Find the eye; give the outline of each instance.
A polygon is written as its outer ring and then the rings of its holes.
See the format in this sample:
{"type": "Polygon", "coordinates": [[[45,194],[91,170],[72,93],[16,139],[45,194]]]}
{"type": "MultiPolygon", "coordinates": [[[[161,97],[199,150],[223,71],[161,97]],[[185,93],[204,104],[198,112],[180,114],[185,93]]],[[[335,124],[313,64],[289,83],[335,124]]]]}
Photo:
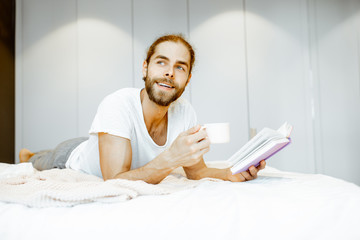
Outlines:
{"type": "Polygon", "coordinates": [[[157,64],[162,65],[166,64],[162,61],[158,61],[157,64]]]}
{"type": "Polygon", "coordinates": [[[181,66],[177,66],[177,69],[184,71],[185,69],[181,66]]]}

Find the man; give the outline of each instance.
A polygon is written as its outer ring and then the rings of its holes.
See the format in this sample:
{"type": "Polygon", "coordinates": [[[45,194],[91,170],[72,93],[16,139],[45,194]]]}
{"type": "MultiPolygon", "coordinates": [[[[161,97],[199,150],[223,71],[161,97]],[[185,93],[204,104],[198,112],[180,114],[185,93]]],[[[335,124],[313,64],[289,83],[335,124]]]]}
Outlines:
{"type": "Polygon", "coordinates": [[[250,180],[257,177],[257,172],[265,167],[265,160],[257,167],[252,166],[248,171],[233,175],[229,168],[225,169],[208,168],[204,163],[203,155],[209,151],[210,144],[205,129],[201,129],[201,125],[196,125],[196,115],[190,104],[184,99],[180,98],[191,78],[191,71],[196,57],[190,44],[181,35],[167,35],[159,38],[150,46],[142,71],[146,89],[122,89],[106,97],[100,105],[89,132],[90,136],[88,140],[83,138],[70,140],[61,144],[53,151],[45,151],[35,154],[26,149],[20,151],[20,162],[31,161],[35,167],[41,170],[55,167],[62,168],[66,167],[102,177],[104,180],[116,178],[145,181],[149,183],[158,183],[174,170],[179,167],[183,167],[188,178],[193,179],[200,179],[206,177],[217,178],[236,182],[250,180]]]}

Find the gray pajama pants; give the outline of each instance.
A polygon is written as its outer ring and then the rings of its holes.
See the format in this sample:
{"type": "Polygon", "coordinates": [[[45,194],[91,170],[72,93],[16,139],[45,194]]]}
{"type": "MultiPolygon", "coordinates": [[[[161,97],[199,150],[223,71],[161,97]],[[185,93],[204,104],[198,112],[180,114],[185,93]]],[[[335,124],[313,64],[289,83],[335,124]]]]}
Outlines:
{"type": "Polygon", "coordinates": [[[65,141],[59,144],[55,149],[51,150],[47,150],[38,152],[28,160],[32,163],[35,169],[40,170],[46,170],[54,168],[58,168],[61,169],[65,168],[66,161],[67,161],[72,151],[80,144],[88,139],[87,137],[79,137],[81,138],[76,138],[65,141]]]}

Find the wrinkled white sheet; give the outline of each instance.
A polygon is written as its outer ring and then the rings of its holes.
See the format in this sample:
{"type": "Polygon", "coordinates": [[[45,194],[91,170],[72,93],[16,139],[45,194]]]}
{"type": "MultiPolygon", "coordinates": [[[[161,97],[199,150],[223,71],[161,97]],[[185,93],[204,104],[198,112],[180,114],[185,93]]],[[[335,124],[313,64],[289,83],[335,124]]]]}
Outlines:
{"type": "Polygon", "coordinates": [[[181,168],[177,169],[158,184],[149,184],[143,181],[132,181],[124,179],[113,179],[105,181],[101,178],[92,175],[86,174],[70,169],[54,169],[42,171],[38,171],[34,169],[31,163],[11,164],[6,164],[0,163],[0,202],[15,203],[23,204],[27,206],[40,208],[45,207],[69,207],[81,204],[95,202],[101,202],[105,203],[127,201],[143,195],[161,195],[168,194],[195,187],[205,181],[222,181],[222,180],[210,178],[205,178],[198,181],[190,180],[185,177],[185,173],[181,168]]]}
{"type": "Polygon", "coordinates": [[[259,239],[263,240],[274,239],[328,239],[360,239],[360,231],[358,227],[360,222],[360,188],[356,185],[337,179],[322,175],[313,175],[283,172],[267,167],[256,180],[243,183],[219,182],[203,182],[198,187],[177,192],[168,195],[142,196],[129,201],[116,203],[95,203],[83,204],[72,207],[52,208],[31,208],[18,204],[12,204],[0,202],[0,239],[4,240],[13,239],[227,239],[259,239]]]}

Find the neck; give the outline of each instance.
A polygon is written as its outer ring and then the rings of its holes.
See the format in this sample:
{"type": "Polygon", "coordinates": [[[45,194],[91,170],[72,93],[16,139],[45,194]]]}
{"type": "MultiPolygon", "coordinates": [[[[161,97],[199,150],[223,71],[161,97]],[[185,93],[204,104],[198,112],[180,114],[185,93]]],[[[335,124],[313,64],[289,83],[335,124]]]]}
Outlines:
{"type": "Polygon", "coordinates": [[[164,124],[167,124],[167,113],[169,106],[161,106],[157,104],[150,100],[148,95],[145,89],[142,89],[140,94],[141,100],[142,109],[145,123],[148,131],[150,132],[150,130],[161,126],[164,124]]]}

